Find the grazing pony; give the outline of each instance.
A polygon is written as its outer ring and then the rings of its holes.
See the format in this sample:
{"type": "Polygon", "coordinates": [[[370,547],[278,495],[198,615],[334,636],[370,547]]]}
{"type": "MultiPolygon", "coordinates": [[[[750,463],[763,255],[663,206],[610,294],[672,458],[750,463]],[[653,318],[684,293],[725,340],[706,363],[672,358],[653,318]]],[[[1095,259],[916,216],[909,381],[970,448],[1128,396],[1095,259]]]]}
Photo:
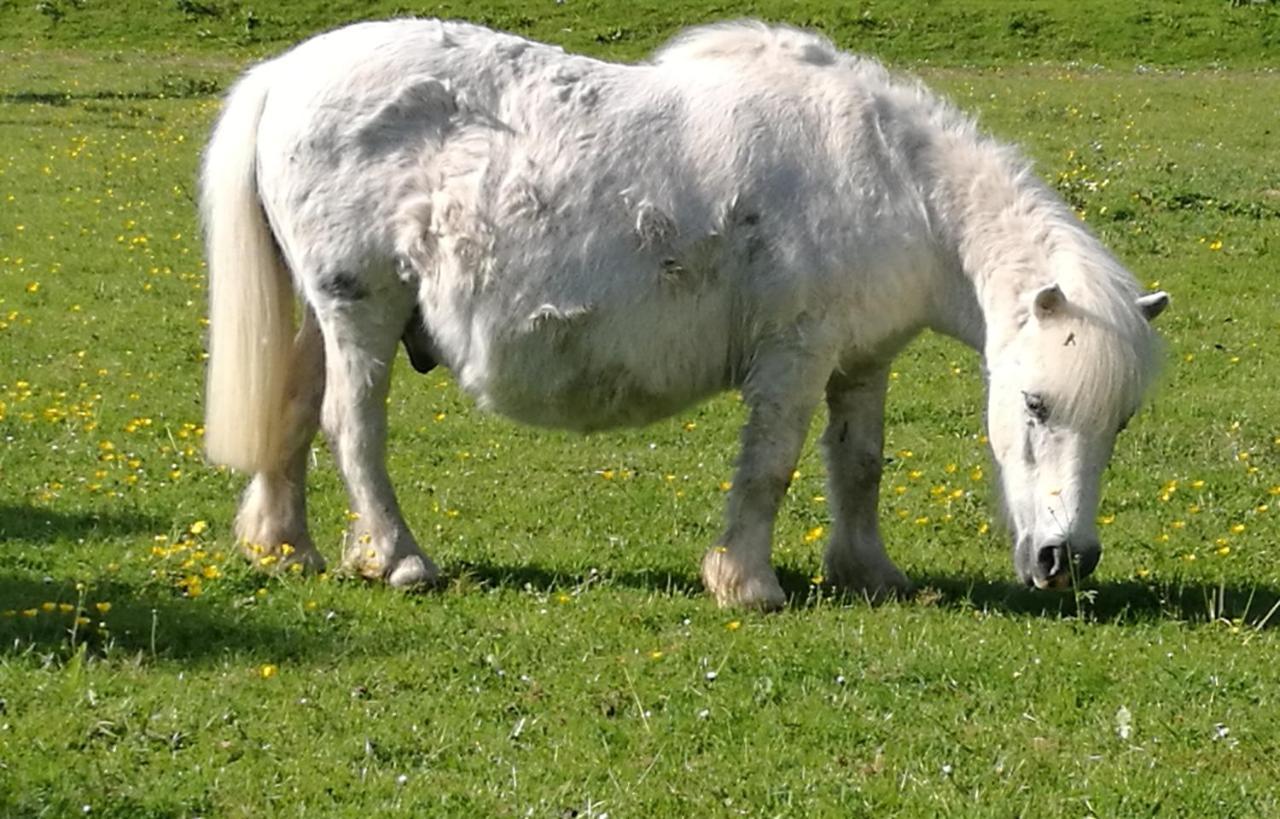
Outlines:
{"type": "Polygon", "coordinates": [[[350,496],[351,517],[342,560],[348,570],[401,588],[431,584],[439,572],[407,528],[385,466],[388,373],[401,341],[420,371],[441,363],[482,407],[527,423],[586,431],[652,422],[725,389],[739,389],[749,410],[722,536],[702,561],[702,578],[720,604],[776,609],[785,598],[770,562],[772,527],[816,406],[825,395],[830,417],[823,438],[833,525],[824,560],[830,582],[873,596],[905,592],[910,584],[885,553],[876,521],[888,366],[896,354],[925,327],[956,337],[982,353],[989,387],[987,423],[1012,535],[1015,571],[1027,584],[1057,589],[1092,571],[1101,553],[1095,523],[1101,476],[1121,427],[1137,409],[1154,369],[1155,339],[1148,322],[1168,304],[1166,293],[1143,295],[1136,282],[1015,152],[980,134],[971,121],[918,85],[801,30],[744,22],[690,29],[640,65],[613,65],[465,23],[401,20],[354,25],[316,37],[249,71],[232,90],[205,154],[201,190],[211,279],[206,441],[211,460],[253,474],[235,522],[243,549],[260,564],[324,566],[306,528],[305,475],[311,441],[323,425],[350,496]]]}

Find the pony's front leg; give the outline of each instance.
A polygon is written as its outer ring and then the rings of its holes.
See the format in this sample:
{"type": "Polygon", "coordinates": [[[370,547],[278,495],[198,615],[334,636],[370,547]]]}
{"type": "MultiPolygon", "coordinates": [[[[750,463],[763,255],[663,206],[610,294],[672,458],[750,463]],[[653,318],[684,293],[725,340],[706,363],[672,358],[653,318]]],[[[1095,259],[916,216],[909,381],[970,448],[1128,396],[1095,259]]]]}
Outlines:
{"type": "Polygon", "coordinates": [[[343,568],[371,579],[381,579],[396,587],[415,587],[434,583],[439,576],[436,565],[422,552],[404,520],[386,469],[387,401],[392,363],[412,302],[400,292],[393,290],[360,293],[358,298],[334,299],[317,309],[325,337],[326,385],[323,407],[323,423],[349,494],[350,520],[345,534],[343,568]]]}
{"type": "Polygon", "coordinates": [[[742,449],[728,499],[726,529],[717,545],[706,554],[702,564],[702,579],[721,607],[736,606],[774,611],[785,604],[785,595],[771,564],[771,546],[775,517],[793,474],[821,388],[823,376],[804,355],[759,355],[743,394],[751,413],[742,433],[742,449]]]}
{"type": "Polygon", "coordinates": [[[832,376],[827,387],[829,422],[821,440],[828,471],[828,497],[834,520],[832,537],[827,546],[824,559],[826,577],[834,585],[875,599],[909,593],[911,585],[886,554],[878,528],[878,496],[883,464],[883,429],[888,366],[873,370],[832,376]]]}
{"type": "Polygon", "coordinates": [[[284,411],[285,431],[280,453],[281,462],[255,474],[242,499],[235,525],[239,546],[256,567],[270,571],[298,567],[307,571],[322,571],[326,563],[312,542],[307,526],[305,497],[307,464],[311,443],[319,426],[321,402],[325,383],[323,342],[314,313],[307,309],[293,344],[284,411]]]}

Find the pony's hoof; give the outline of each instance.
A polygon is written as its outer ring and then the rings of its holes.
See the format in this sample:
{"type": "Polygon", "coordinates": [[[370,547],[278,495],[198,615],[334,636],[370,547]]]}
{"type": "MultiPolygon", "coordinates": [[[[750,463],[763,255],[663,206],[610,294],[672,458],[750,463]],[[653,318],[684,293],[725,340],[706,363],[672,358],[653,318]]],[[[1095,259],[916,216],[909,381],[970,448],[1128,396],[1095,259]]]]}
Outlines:
{"type": "Polygon", "coordinates": [[[275,545],[267,546],[254,542],[242,541],[239,548],[257,571],[273,574],[284,573],[320,573],[326,569],[326,561],[316,548],[308,544],[296,547],[286,542],[275,542],[275,545]]]}
{"type": "Polygon", "coordinates": [[[411,555],[400,559],[394,569],[389,572],[386,579],[389,586],[400,589],[409,590],[415,590],[435,586],[439,580],[439,571],[432,561],[424,555],[411,555]]]}
{"type": "Polygon", "coordinates": [[[827,566],[827,579],[834,587],[847,594],[868,600],[873,603],[907,599],[913,596],[915,592],[914,584],[893,564],[889,563],[874,569],[827,566]]]}
{"type": "Polygon", "coordinates": [[[772,569],[766,565],[754,572],[745,572],[722,546],[709,551],[703,561],[702,574],[704,584],[714,597],[721,608],[741,608],[765,611],[775,611],[782,608],[786,601],[785,594],[772,569]]]}
{"type": "Polygon", "coordinates": [[[307,574],[318,574],[324,572],[326,568],[326,561],[317,549],[313,547],[308,549],[296,549],[293,554],[284,557],[284,566],[287,570],[296,571],[307,574]],[[294,565],[301,568],[293,569],[294,565]]]}

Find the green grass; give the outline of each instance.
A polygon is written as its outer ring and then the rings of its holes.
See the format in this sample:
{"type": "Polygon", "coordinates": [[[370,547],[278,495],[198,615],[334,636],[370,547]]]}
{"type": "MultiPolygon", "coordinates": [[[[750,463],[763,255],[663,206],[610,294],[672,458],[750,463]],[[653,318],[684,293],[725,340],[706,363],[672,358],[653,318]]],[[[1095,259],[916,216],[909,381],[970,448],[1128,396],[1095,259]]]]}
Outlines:
{"type": "MultiPolygon", "coordinates": [[[[971,352],[937,338],[922,338],[898,362],[890,396],[883,527],[893,556],[925,589],[916,600],[876,607],[831,597],[815,580],[827,517],[820,459],[808,449],[778,525],[776,559],[793,603],[771,617],[718,611],[697,584],[696,562],[717,533],[743,408],[729,395],[653,428],[585,437],[532,431],[474,411],[445,374],[398,371],[392,398],[392,468],[411,524],[450,578],[442,592],[411,597],[339,578],[262,578],[232,555],[229,524],[242,479],[202,464],[199,440],[204,281],[192,196],[196,159],[225,83],[251,58],[356,13],[354,4],[289,4],[245,30],[245,7],[223,3],[131,5],[55,2],[61,21],[25,2],[0,5],[0,816],[94,816],[645,815],[1265,816],[1280,813],[1280,631],[1280,406],[1275,399],[1280,173],[1280,78],[1264,67],[1274,38],[1277,4],[1098,5],[1087,14],[1050,0],[1017,6],[1038,23],[1011,34],[1012,4],[754,4],[566,3],[491,2],[417,7],[486,20],[606,56],[633,58],[687,21],[753,13],[823,25],[842,43],[911,67],[1002,136],[1020,143],[1141,279],[1172,291],[1175,305],[1159,321],[1167,346],[1163,384],[1118,444],[1101,510],[1106,554],[1093,583],[1079,595],[1039,595],[1017,588],[995,516],[981,427],[980,363],[971,352]]],[[[346,502],[322,446],[312,481],[312,531],[333,558],[346,502]]]]}

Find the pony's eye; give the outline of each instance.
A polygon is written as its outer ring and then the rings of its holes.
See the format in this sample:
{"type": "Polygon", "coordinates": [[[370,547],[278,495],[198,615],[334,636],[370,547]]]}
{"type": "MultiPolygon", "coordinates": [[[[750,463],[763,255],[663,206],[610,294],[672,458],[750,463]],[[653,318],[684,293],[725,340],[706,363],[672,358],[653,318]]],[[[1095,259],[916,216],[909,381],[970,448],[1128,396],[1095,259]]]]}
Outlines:
{"type": "Polygon", "coordinates": [[[1026,407],[1028,412],[1037,422],[1042,423],[1046,422],[1049,416],[1049,409],[1042,396],[1037,393],[1031,393],[1023,392],[1026,407]]]}

